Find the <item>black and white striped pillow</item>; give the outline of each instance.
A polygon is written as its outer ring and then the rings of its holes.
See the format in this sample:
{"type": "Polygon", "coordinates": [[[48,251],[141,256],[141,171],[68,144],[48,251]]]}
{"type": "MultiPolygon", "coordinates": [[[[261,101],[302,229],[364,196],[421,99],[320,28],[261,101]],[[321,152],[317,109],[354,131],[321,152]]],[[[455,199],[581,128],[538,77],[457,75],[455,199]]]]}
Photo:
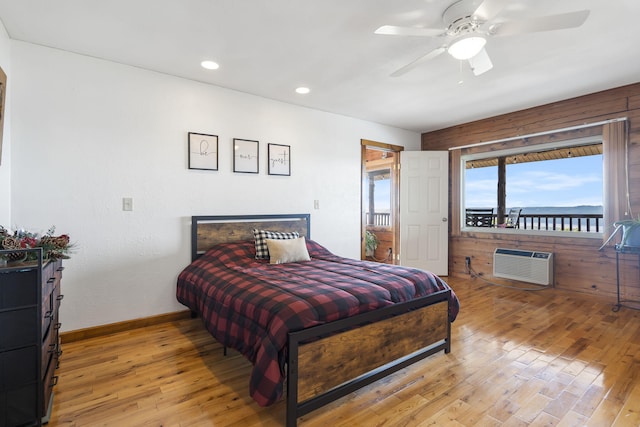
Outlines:
{"type": "Polygon", "coordinates": [[[269,259],[270,257],[267,244],[266,239],[283,240],[291,239],[295,239],[299,237],[299,232],[277,232],[273,231],[253,229],[255,239],[256,259],[269,259]]]}

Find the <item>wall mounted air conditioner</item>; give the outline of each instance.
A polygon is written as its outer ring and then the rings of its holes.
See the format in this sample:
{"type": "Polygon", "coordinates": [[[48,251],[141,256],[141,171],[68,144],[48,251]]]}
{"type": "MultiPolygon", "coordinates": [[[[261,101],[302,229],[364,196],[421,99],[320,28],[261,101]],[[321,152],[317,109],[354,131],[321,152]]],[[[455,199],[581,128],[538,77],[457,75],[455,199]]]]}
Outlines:
{"type": "Polygon", "coordinates": [[[547,286],[553,284],[553,253],[530,251],[512,249],[498,248],[494,250],[493,263],[493,276],[498,277],[523,281],[547,286]]]}

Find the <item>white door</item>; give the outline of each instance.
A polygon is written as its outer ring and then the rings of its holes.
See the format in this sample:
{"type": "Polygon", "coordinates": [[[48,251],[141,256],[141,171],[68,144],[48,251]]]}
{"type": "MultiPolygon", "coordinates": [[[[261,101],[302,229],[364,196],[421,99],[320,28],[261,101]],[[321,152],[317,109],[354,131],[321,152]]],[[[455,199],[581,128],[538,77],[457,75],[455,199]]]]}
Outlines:
{"type": "Polygon", "coordinates": [[[448,276],[448,151],[402,151],[400,160],[400,265],[414,267],[430,271],[438,275],[448,276]]]}

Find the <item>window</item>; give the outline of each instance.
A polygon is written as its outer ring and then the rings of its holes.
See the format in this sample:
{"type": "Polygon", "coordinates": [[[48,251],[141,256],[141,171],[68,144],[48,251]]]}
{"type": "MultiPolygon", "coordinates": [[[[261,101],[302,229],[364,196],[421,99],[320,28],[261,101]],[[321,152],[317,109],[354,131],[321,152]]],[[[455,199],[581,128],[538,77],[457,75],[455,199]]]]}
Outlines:
{"type": "Polygon", "coordinates": [[[386,168],[367,172],[367,186],[369,190],[367,200],[366,225],[391,226],[391,168],[386,168]]]}
{"type": "MultiPolygon", "coordinates": [[[[493,219],[489,225],[493,232],[498,228],[512,228],[534,233],[557,232],[568,233],[589,233],[600,237],[604,230],[604,166],[602,136],[596,136],[565,141],[466,155],[461,156],[461,172],[462,218],[473,209],[493,209],[493,219]]],[[[462,228],[475,227],[467,214],[467,221],[461,221],[462,228]]]]}

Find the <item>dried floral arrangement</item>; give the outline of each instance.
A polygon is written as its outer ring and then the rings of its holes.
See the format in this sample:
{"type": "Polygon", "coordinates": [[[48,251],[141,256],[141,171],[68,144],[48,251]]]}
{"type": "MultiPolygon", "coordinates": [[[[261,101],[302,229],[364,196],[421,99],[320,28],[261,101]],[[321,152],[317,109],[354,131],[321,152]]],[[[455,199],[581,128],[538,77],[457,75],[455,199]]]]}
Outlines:
{"type": "MultiPolygon", "coordinates": [[[[7,250],[16,250],[23,249],[42,248],[43,255],[43,259],[52,259],[69,258],[69,254],[73,246],[68,235],[64,234],[58,236],[54,236],[55,226],[53,226],[43,235],[21,229],[12,232],[0,225],[0,249],[7,250]]],[[[16,252],[14,253],[5,253],[4,255],[8,261],[14,261],[31,259],[35,259],[36,254],[25,252],[16,252]]]]}

